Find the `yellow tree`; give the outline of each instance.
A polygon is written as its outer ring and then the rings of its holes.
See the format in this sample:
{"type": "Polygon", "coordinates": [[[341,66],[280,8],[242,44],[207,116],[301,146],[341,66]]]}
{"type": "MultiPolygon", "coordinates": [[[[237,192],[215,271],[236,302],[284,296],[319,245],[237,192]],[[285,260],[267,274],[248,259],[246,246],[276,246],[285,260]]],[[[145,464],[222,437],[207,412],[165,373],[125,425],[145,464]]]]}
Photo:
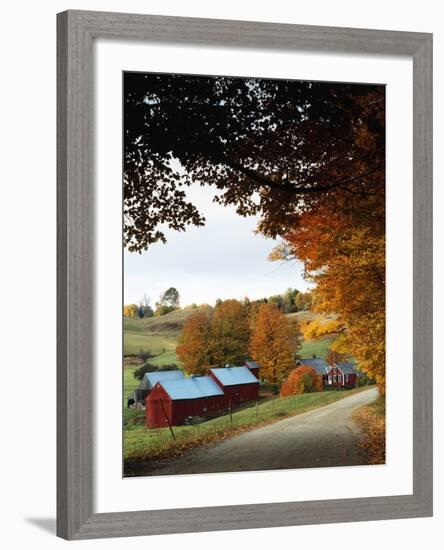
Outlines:
{"type": "Polygon", "coordinates": [[[344,323],[342,321],[335,319],[324,319],[321,317],[316,317],[311,321],[307,322],[302,329],[303,335],[305,340],[312,340],[323,336],[330,335],[336,335],[340,334],[345,331],[344,323]]]}
{"type": "Polygon", "coordinates": [[[123,314],[125,317],[132,318],[136,318],[138,315],[138,306],[134,304],[128,304],[130,305],[125,305],[123,309],[123,314]]]}
{"type": "Polygon", "coordinates": [[[261,377],[272,383],[280,383],[288,374],[294,365],[294,360],[297,349],[298,341],[295,335],[295,327],[288,321],[286,317],[275,304],[261,304],[258,309],[250,342],[250,351],[253,359],[261,364],[261,377]]]}
{"type": "Polygon", "coordinates": [[[250,335],[250,329],[247,308],[240,302],[233,299],[229,299],[218,303],[214,309],[211,321],[211,353],[214,366],[222,367],[226,364],[236,364],[243,363],[248,355],[248,351],[250,335]]]}
{"type": "Polygon", "coordinates": [[[339,333],[332,346],[332,350],[354,356],[359,364],[359,368],[376,381],[381,393],[385,394],[385,238],[384,215],[379,211],[384,206],[378,205],[379,197],[368,197],[366,208],[351,208],[350,199],[336,197],[340,207],[332,210],[326,206],[319,205],[316,211],[301,214],[297,226],[286,235],[287,248],[296,257],[302,260],[311,280],[317,284],[314,293],[316,310],[325,313],[335,313],[337,318],[326,323],[314,322],[304,328],[304,335],[318,336],[328,333],[339,333]]]}
{"type": "Polygon", "coordinates": [[[183,365],[185,371],[189,374],[205,374],[209,369],[212,364],[210,344],[211,342],[211,325],[210,308],[197,311],[189,316],[185,323],[179,339],[179,344],[176,349],[177,356],[183,365]]]}

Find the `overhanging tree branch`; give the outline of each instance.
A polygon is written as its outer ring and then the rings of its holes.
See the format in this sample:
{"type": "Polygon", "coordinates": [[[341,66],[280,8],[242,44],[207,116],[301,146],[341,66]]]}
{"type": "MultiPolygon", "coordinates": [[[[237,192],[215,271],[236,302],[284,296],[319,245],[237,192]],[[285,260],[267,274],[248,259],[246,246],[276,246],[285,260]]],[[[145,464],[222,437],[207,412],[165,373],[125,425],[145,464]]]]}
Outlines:
{"type": "MultiPolygon", "coordinates": [[[[225,161],[225,164],[231,168],[237,170],[243,174],[249,179],[258,185],[263,186],[293,194],[308,194],[328,192],[334,189],[339,188],[347,192],[358,193],[358,192],[347,189],[347,185],[354,183],[375,173],[382,168],[379,167],[358,175],[352,178],[342,178],[328,185],[305,186],[291,185],[293,184],[288,185],[275,181],[270,178],[256,172],[238,163],[231,161],[225,161]]],[[[368,192],[359,192],[359,194],[370,195],[368,192]]]]}

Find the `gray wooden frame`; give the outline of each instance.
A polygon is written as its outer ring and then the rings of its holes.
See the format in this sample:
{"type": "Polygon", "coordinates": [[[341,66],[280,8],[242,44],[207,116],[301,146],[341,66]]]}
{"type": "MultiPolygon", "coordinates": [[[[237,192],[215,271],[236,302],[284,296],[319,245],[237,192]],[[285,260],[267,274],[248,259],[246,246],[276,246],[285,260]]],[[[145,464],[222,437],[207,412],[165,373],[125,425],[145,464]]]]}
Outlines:
{"type": "Polygon", "coordinates": [[[63,538],[74,539],[207,531],[431,516],[432,509],[432,34],[219,20],[80,11],[66,11],[57,16],[58,34],[58,151],[58,292],[57,471],[57,534],[63,538]],[[98,37],[142,40],[153,42],[332,52],[343,52],[407,56],[413,59],[414,188],[413,239],[414,252],[413,409],[413,494],[397,496],[163,510],[93,514],[93,432],[92,399],[94,348],[93,335],[93,282],[95,259],[94,224],[93,147],[93,42],[98,37]]]}

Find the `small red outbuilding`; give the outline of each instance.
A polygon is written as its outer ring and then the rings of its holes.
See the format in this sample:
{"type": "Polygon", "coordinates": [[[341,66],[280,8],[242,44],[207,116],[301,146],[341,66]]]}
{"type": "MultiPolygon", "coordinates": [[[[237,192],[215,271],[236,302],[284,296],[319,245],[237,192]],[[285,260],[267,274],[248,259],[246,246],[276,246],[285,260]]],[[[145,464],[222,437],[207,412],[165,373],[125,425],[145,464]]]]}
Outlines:
{"type": "Polygon", "coordinates": [[[251,360],[247,360],[246,362],[245,360],[245,365],[259,381],[260,375],[260,368],[261,368],[260,364],[255,361],[251,360]]]}
{"type": "Polygon", "coordinates": [[[257,399],[259,394],[259,382],[255,375],[245,366],[236,367],[227,365],[225,368],[215,368],[211,369],[209,374],[217,383],[223,391],[226,397],[231,404],[236,404],[247,401],[257,399]]]}
{"type": "Polygon", "coordinates": [[[168,427],[168,420],[171,425],[183,425],[188,417],[202,417],[213,412],[219,411],[227,408],[228,402],[222,390],[210,376],[189,377],[183,380],[163,381],[157,383],[146,399],[146,425],[150,428],[168,427]]]}
{"type": "Polygon", "coordinates": [[[325,377],[325,385],[332,386],[338,388],[351,388],[356,386],[358,381],[358,376],[355,367],[354,363],[345,363],[336,363],[331,366],[328,371],[325,377]]]}

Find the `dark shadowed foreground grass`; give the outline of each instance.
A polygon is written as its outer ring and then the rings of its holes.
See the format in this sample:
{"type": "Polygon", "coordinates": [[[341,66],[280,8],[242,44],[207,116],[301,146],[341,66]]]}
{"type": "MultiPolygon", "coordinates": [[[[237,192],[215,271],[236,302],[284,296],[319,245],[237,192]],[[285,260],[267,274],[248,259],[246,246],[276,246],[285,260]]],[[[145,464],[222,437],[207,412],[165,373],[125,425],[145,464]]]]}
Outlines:
{"type": "Polygon", "coordinates": [[[379,397],[375,402],[369,405],[359,408],[353,415],[354,420],[361,426],[363,433],[358,445],[367,452],[369,464],[385,464],[386,433],[385,410],[385,397],[379,397]]]}
{"type": "Polygon", "coordinates": [[[346,391],[310,393],[282,398],[278,397],[251,403],[249,406],[233,412],[231,421],[229,413],[203,422],[197,425],[173,427],[175,437],[174,441],[168,428],[154,429],[147,429],[144,424],[145,416],[143,411],[131,411],[126,415],[124,429],[124,443],[125,473],[129,470],[131,460],[146,460],[164,458],[181,455],[188,449],[205,445],[225,439],[241,432],[251,430],[263,425],[278,421],[284,418],[297,415],[329,404],[368,388],[364,387],[346,391]]]}

